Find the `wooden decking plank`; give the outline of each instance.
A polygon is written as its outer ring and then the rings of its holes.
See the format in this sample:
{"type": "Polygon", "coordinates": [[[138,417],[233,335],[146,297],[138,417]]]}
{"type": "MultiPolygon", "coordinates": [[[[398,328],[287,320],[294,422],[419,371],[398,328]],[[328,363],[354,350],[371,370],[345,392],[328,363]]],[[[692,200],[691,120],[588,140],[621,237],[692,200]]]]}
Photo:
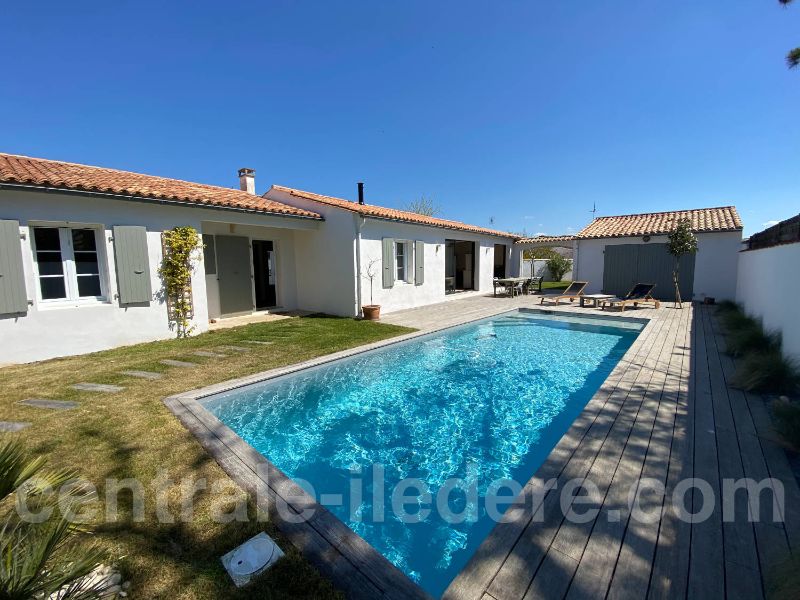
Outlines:
{"type": "MultiPolygon", "coordinates": [[[[763,453],[755,422],[744,392],[728,386],[728,392],[736,426],[744,477],[751,479],[758,483],[769,482],[770,493],[760,495],[757,514],[748,507],[748,517],[753,520],[753,526],[756,539],[755,547],[757,552],[762,582],[776,564],[785,559],[788,554],[788,542],[783,524],[783,511],[779,508],[776,515],[773,507],[776,494],[763,453]]],[[[732,359],[720,351],[724,348],[724,337],[718,320],[712,316],[711,322],[714,331],[724,376],[729,384],[735,371],[735,365],[732,359]]]]}
{"type": "MultiPolygon", "coordinates": [[[[641,387],[636,393],[641,395],[641,401],[636,405],[626,404],[625,409],[620,415],[605,442],[588,476],[598,487],[601,495],[595,504],[586,506],[586,508],[599,508],[604,501],[613,479],[620,480],[620,476],[615,472],[620,468],[625,469],[624,459],[631,460],[631,448],[638,449],[643,462],[644,454],[656,416],[658,398],[652,394],[654,380],[659,378],[656,367],[658,358],[669,346],[671,323],[652,346],[651,352],[642,364],[640,375],[636,383],[641,387]]],[[[595,521],[591,520],[584,523],[571,523],[565,521],[553,542],[553,548],[580,560],[595,521]]]]}
{"type": "MultiPolygon", "coordinates": [[[[638,360],[639,352],[644,352],[643,357],[652,351],[652,347],[645,345],[648,339],[644,339],[638,350],[636,357],[628,367],[590,428],[562,472],[558,481],[559,489],[549,493],[544,498],[542,507],[544,518],[550,520],[543,523],[533,523],[527,528],[503,563],[488,589],[491,594],[501,599],[522,597],[544,555],[563,518],[560,508],[560,488],[571,479],[585,476],[602,444],[629,396],[628,389],[634,383],[641,373],[641,363],[644,359],[638,360]]],[[[647,336],[657,336],[664,323],[660,321],[651,325],[647,336]]]]}
{"type": "Polygon", "coordinates": [[[693,348],[695,352],[694,373],[696,380],[694,446],[694,477],[706,483],[710,488],[711,497],[704,496],[699,489],[694,489],[692,495],[692,513],[696,515],[705,508],[706,503],[714,503],[709,517],[692,524],[688,594],[689,600],[723,598],[725,593],[724,564],[724,542],[722,532],[721,507],[719,502],[720,488],[713,402],[709,369],[708,352],[703,328],[701,311],[696,309],[694,313],[695,331],[693,348]]]}
{"type": "MultiPolygon", "coordinates": [[[[708,306],[700,308],[703,320],[703,325],[715,411],[715,418],[719,415],[724,415],[722,424],[717,423],[716,432],[719,475],[721,480],[741,480],[744,476],[740,449],[725,378],[723,374],[716,337],[711,324],[712,317],[711,310],[708,306]]],[[[743,568],[754,570],[758,584],[758,595],[752,598],[762,597],[760,572],[754,530],[749,518],[750,514],[748,498],[744,493],[733,495],[732,515],[725,515],[725,510],[732,510],[723,503],[723,534],[726,576],[726,581],[736,581],[738,576],[729,572],[743,568]]],[[[725,501],[720,495],[718,501],[725,501]]]]}
{"type": "MultiPolygon", "coordinates": [[[[576,465],[570,466],[573,461],[587,459],[575,456],[575,450],[584,440],[590,431],[595,427],[594,438],[601,426],[610,428],[609,411],[621,411],[620,390],[629,384],[629,379],[634,378],[639,368],[638,364],[639,354],[649,352],[648,341],[663,325],[655,320],[647,325],[609,377],[550,455],[536,476],[543,481],[551,477],[556,477],[569,467],[574,471],[580,472],[576,465]]],[[[530,524],[531,512],[541,510],[546,495],[531,511],[508,523],[498,523],[445,593],[443,598],[478,598],[483,591],[487,589],[512,553],[516,549],[517,555],[524,552],[515,548],[524,530],[530,524]]],[[[530,485],[522,493],[531,495],[530,485]]],[[[500,582],[495,588],[503,588],[500,582]]]]}
{"type": "Polygon", "coordinates": [[[800,553],[800,490],[783,448],[769,440],[762,439],[761,444],[763,453],[772,477],[776,478],[783,485],[784,499],[784,525],[790,548],[792,553],[800,553]]]}
{"type": "Polygon", "coordinates": [[[691,525],[684,519],[679,518],[672,503],[673,493],[680,482],[693,476],[694,437],[695,379],[693,373],[693,363],[695,356],[693,349],[694,339],[694,320],[690,314],[684,332],[684,348],[688,350],[682,358],[682,381],[677,404],[672,446],[670,452],[665,497],[664,509],[659,526],[648,591],[648,598],[655,600],[664,600],[684,597],[687,588],[690,554],[691,525]]]}
{"type": "MultiPolygon", "coordinates": [[[[645,398],[645,402],[626,446],[600,514],[596,520],[568,594],[572,598],[581,598],[588,594],[592,597],[602,597],[606,595],[626,532],[630,514],[627,495],[641,477],[652,439],[653,430],[659,414],[665,419],[671,411],[674,415],[674,404],[677,393],[670,397],[670,390],[665,388],[671,362],[675,360],[672,369],[680,373],[679,361],[674,354],[675,338],[680,330],[680,317],[673,313],[669,329],[664,333],[665,343],[655,362],[646,365],[653,373],[645,398]]],[[[650,566],[649,559],[644,574],[646,579],[650,566]]],[[[663,454],[667,454],[668,446],[663,448],[663,454]]],[[[665,472],[667,463],[665,459],[663,465],[665,472]]]]}
{"type": "MultiPolygon", "coordinates": [[[[680,327],[675,339],[675,351],[670,360],[664,385],[664,392],[641,478],[657,480],[666,488],[672,449],[682,431],[675,422],[679,415],[681,401],[685,402],[682,384],[687,376],[689,355],[686,335],[690,310],[680,317],[680,327]]],[[[640,519],[630,518],[608,592],[608,597],[618,599],[626,598],[637,599],[646,597],[659,533],[660,518],[647,522],[640,519]]],[[[645,494],[637,490],[640,508],[646,515],[657,514],[663,507],[665,496],[651,489],[645,494]]]]}
{"type": "Polygon", "coordinates": [[[551,599],[563,598],[566,593],[578,564],[578,561],[555,550],[551,549],[544,558],[538,573],[525,595],[523,600],[539,600],[544,598],[551,599]]]}

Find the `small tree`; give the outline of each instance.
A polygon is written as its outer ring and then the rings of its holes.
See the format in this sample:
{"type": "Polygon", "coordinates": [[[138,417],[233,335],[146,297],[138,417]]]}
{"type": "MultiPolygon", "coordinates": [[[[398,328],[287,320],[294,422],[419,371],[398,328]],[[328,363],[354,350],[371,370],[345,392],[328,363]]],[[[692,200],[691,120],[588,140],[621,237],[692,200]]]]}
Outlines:
{"type": "Polygon", "coordinates": [[[675,301],[676,307],[682,307],[682,302],[679,285],[679,273],[680,261],[683,255],[694,254],[698,251],[697,239],[691,229],[691,223],[689,219],[684,219],[679,221],[675,229],[669,234],[667,243],[668,251],[671,255],[675,257],[675,263],[673,273],[673,280],[675,288],[676,299],[675,301]]]}
{"type": "Polygon", "coordinates": [[[561,256],[551,247],[540,247],[536,248],[531,248],[524,251],[524,259],[543,259],[548,260],[556,256],[561,256]]]}
{"type": "Polygon", "coordinates": [[[559,254],[554,254],[547,262],[547,267],[551,275],[555,281],[561,281],[563,277],[571,268],[571,262],[567,259],[559,254]]]}
{"type": "Polygon", "coordinates": [[[376,266],[380,261],[379,259],[371,259],[368,263],[362,274],[362,277],[370,282],[370,305],[374,305],[373,296],[373,284],[374,280],[377,275],[377,271],[376,266]]]}
{"type": "Polygon", "coordinates": [[[430,216],[432,217],[441,215],[441,207],[431,199],[421,195],[419,199],[411,201],[404,206],[403,210],[419,214],[425,216],[430,216]]]}

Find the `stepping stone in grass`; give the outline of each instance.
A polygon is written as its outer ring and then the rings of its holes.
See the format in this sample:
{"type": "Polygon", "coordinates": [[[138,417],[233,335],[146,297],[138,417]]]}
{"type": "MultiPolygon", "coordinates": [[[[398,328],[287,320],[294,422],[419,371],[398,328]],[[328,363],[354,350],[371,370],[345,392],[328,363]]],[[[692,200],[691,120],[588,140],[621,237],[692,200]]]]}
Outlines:
{"type": "Polygon", "coordinates": [[[217,353],[209,351],[199,350],[201,351],[195,351],[193,354],[197,356],[212,358],[219,358],[226,357],[226,354],[217,353]]]}
{"type": "Polygon", "coordinates": [[[78,402],[70,401],[44,399],[26,399],[19,402],[21,404],[28,406],[45,409],[66,410],[75,408],[79,406],[78,402]]]}
{"type": "Polygon", "coordinates": [[[134,370],[128,371],[121,371],[122,374],[143,379],[154,380],[160,379],[162,376],[162,374],[157,372],[144,371],[134,370]]]}
{"type": "Polygon", "coordinates": [[[82,382],[71,386],[74,389],[85,391],[108,393],[115,393],[124,390],[124,387],[113,385],[82,382]]]}
{"type": "Polygon", "coordinates": [[[0,432],[16,432],[26,428],[31,424],[28,422],[16,422],[0,421],[0,432]]]}
{"type": "Polygon", "coordinates": [[[229,346],[220,346],[217,348],[221,349],[228,350],[236,352],[246,352],[250,351],[250,348],[248,348],[240,346],[231,345],[229,346]]]}
{"type": "Polygon", "coordinates": [[[198,364],[190,362],[170,359],[166,359],[159,361],[163,364],[174,367],[189,368],[198,366],[198,364]]]}
{"type": "Polygon", "coordinates": [[[261,345],[270,345],[274,343],[275,342],[270,341],[250,340],[243,340],[244,343],[254,344],[261,345]]]}

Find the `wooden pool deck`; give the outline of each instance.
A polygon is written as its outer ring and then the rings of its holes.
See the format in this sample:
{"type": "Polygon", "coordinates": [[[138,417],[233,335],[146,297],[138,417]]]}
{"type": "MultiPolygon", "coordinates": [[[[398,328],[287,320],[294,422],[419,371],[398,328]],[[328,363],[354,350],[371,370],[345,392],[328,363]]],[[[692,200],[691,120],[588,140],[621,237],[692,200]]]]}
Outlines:
{"type": "MultiPolygon", "coordinates": [[[[624,316],[650,318],[642,333],[524,489],[518,507],[512,507],[508,521],[498,524],[444,594],[444,599],[511,600],[542,598],[764,598],[766,577],[777,562],[800,550],[800,490],[762,398],[728,387],[734,366],[731,358],[723,353],[724,343],[712,307],[693,305],[677,311],[667,302],[659,309],[626,310],[624,316]],[[723,520],[722,491],[726,480],[775,480],[774,488],[783,487],[785,502],[779,522],[773,522],[771,488],[761,495],[760,514],[754,523],[744,491],[736,494],[723,520]],[[709,518],[693,523],[680,519],[669,498],[689,478],[703,479],[715,500],[709,518]],[[597,509],[597,516],[579,524],[565,518],[560,502],[565,482],[586,477],[598,487],[595,493],[583,497],[576,513],[597,509]],[[627,496],[641,478],[654,479],[665,486],[666,495],[642,492],[638,505],[655,519],[632,519],[627,496]],[[544,482],[555,480],[558,488],[548,490],[544,482]]],[[[537,296],[513,298],[474,297],[385,315],[384,321],[428,330],[476,319],[517,307],[539,307],[537,296]]],[[[701,491],[696,487],[686,492],[686,511],[697,512],[703,505],[701,491]]],[[[554,310],[592,314],[603,311],[568,306],[554,310]]]]}

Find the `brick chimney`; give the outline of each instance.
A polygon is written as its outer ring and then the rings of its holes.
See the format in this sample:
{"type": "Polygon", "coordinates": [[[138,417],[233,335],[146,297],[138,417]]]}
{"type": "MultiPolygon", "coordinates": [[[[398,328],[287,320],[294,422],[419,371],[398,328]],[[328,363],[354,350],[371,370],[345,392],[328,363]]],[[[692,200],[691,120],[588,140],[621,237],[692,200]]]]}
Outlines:
{"type": "Polygon", "coordinates": [[[240,186],[240,190],[245,191],[248,193],[255,195],[255,169],[241,168],[238,172],[240,186]]]}

